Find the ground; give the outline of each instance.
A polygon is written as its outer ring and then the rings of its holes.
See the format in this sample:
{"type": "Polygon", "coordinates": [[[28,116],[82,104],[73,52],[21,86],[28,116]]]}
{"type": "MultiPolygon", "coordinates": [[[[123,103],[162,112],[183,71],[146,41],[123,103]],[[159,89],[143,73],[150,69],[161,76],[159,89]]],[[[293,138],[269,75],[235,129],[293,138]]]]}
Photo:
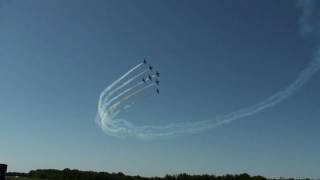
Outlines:
{"type": "Polygon", "coordinates": [[[22,177],[6,177],[6,180],[40,180],[42,179],[37,179],[22,177]]]}

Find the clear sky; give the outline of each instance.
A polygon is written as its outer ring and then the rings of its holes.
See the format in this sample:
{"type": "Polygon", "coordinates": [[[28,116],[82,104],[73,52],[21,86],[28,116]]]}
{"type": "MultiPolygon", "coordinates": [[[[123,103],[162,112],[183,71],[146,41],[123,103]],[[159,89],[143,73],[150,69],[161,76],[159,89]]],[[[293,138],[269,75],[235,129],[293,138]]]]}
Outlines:
{"type": "Polygon", "coordinates": [[[297,93],[276,106],[259,113],[201,133],[180,135],[172,138],[148,141],[134,138],[118,138],[106,135],[94,121],[97,111],[98,97],[102,90],[129,69],[146,58],[161,72],[161,94],[157,96],[151,93],[140,96],[134,106],[124,114],[126,119],[138,124],[164,125],[172,122],[199,121],[228,113],[259,102],[285,88],[294,81],[311,60],[317,44],[315,39],[302,37],[299,31],[299,19],[302,13],[294,1],[255,1],[251,0],[231,1],[193,1],[163,0],[159,1],[137,0],[93,0],[46,1],[38,0],[0,0],[0,161],[9,164],[9,171],[27,171],[40,168],[65,168],[126,173],[131,175],[158,176],[183,172],[194,174],[206,173],[219,175],[229,173],[246,173],[271,177],[307,177],[320,178],[320,143],[320,110],[320,77],[318,73],[297,93]]]}

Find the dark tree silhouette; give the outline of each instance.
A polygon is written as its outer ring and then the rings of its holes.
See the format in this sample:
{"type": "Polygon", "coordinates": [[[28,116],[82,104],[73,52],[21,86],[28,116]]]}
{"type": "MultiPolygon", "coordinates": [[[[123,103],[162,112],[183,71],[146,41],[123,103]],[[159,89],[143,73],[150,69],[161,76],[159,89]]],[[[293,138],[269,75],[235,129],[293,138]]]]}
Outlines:
{"type": "MultiPolygon", "coordinates": [[[[167,175],[164,177],[152,177],[130,176],[126,175],[121,172],[116,173],[100,172],[88,171],[72,170],[67,168],[63,170],[47,169],[34,170],[27,173],[7,173],[7,176],[15,176],[35,178],[39,179],[52,180],[268,180],[264,177],[260,176],[251,176],[246,173],[234,175],[228,174],[220,176],[210,175],[205,174],[203,175],[189,175],[185,173],[180,174],[176,175],[167,175]]],[[[279,180],[294,180],[292,177],[287,179],[283,178],[279,178],[279,180]]],[[[309,180],[308,178],[304,180],[309,180]]]]}

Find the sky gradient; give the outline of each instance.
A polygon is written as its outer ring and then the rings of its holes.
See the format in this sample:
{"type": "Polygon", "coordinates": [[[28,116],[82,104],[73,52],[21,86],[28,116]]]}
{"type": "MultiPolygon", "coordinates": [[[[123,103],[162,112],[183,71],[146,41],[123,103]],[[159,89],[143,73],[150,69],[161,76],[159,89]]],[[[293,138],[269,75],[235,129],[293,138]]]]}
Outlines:
{"type": "MultiPolygon", "coordinates": [[[[320,162],[320,145],[317,141],[320,137],[320,110],[320,77],[317,73],[298,93],[274,107],[260,113],[202,133],[185,135],[160,140],[146,141],[134,138],[117,138],[106,135],[94,121],[96,115],[99,95],[104,88],[145,58],[157,69],[161,72],[161,95],[156,97],[152,92],[147,92],[136,100],[136,105],[122,116],[136,124],[162,125],[174,122],[199,121],[228,113],[259,102],[288,86],[311,61],[317,46],[316,37],[301,37],[299,20],[302,12],[293,1],[204,1],[168,1],[125,1],[107,0],[83,1],[0,0],[0,136],[2,143],[0,150],[0,161],[9,164],[9,171],[26,171],[39,168],[73,168],[98,171],[121,172],[133,175],[153,176],[185,172],[195,174],[205,173],[212,174],[238,173],[245,172],[254,175],[258,174],[269,177],[307,177],[320,178],[319,166],[320,162]]],[[[319,2],[316,8],[319,14],[319,2]]]]}

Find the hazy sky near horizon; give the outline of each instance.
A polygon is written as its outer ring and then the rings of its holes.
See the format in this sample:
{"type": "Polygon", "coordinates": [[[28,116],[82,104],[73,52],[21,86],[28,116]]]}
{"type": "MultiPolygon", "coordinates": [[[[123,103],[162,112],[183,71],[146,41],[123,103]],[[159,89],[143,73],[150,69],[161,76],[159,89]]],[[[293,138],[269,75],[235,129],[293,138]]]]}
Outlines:
{"type": "Polygon", "coordinates": [[[255,1],[251,0],[231,1],[221,1],[162,0],[156,1],[138,0],[134,1],[124,0],[68,0],[43,1],[39,0],[0,0],[0,136],[1,140],[0,153],[0,162],[9,163],[9,171],[27,171],[40,168],[66,168],[114,172],[123,172],[131,175],[160,176],[184,172],[195,174],[205,173],[214,174],[239,173],[245,172],[254,175],[258,174],[269,177],[307,177],[320,178],[320,143],[320,120],[320,75],[316,74],[298,93],[276,106],[260,113],[202,133],[179,136],[167,139],[148,141],[131,138],[117,138],[106,135],[94,122],[97,111],[98,96],[105,87],[145,58],[157,69],[161,72],[161,95],[156,96],[148,92],[136,99],[136,105],[123,115],[126,119],[138,124],[160,125],[175,122],[204,120],[234,111],[261,101],[289,85],[307,65],[311,60],[316,44],[314,39],[301,37],[299,30],[299,19],[302,13],[294,1],[255,1]]]}

